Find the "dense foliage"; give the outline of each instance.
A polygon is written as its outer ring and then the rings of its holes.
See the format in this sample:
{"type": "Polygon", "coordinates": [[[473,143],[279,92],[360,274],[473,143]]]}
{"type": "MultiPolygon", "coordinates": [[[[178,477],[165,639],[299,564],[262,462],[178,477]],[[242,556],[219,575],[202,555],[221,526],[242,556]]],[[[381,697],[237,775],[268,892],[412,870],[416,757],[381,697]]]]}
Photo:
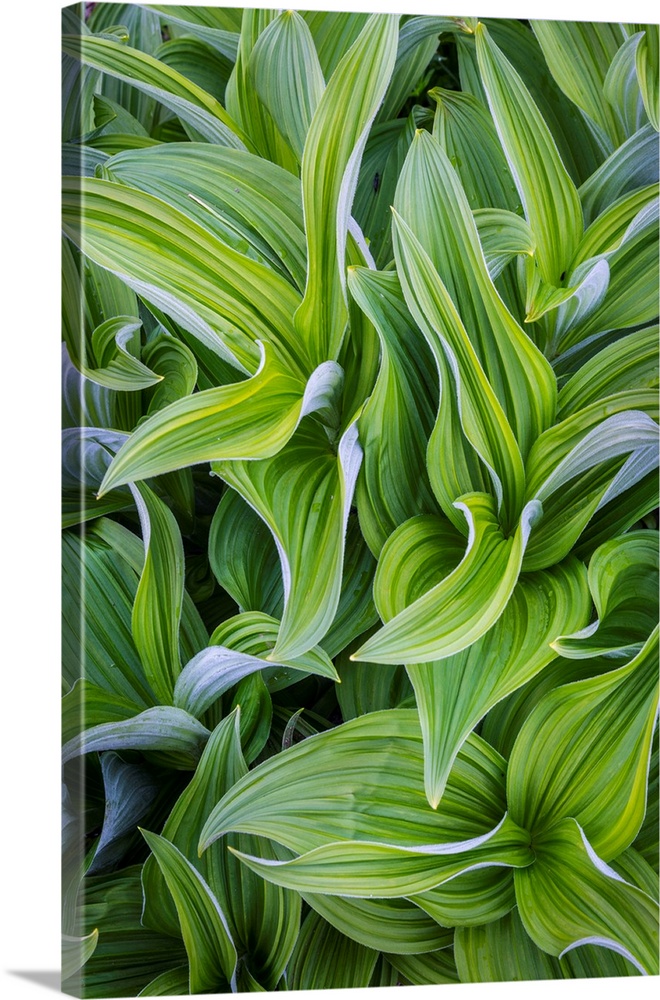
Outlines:
{"type": "Polygon", "coordinates": [[[106,4],[64,11],[63,474],[64,500],[64,989],[92,997],[658,974],[658,771],[656,722],[658,643],[658,26],[106,4]]]}

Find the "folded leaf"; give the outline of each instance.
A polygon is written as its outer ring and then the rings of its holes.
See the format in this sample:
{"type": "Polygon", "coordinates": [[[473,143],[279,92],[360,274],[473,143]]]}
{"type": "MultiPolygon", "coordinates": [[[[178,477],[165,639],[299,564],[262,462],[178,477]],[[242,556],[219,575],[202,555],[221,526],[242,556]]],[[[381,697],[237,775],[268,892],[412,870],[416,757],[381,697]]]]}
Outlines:
{"type": "Polygon", "coordinates": [[[463,742],[479,721],[496,703],[533,677],[555,657],[556,646],[550,644],[569,622],[584,624],[588,619],[590,604],[583,565],[572,559],[545,572],[523,575],[519,580],[501,617],[490,630],[467,649],[440,661],[407,665],[407,671],[413,685],[425,743],[425,787],[430,804],[437,808],[456,754],[463,742]]]}
{"type": "Polygon", "coordinates": [[[423,793],[423,747],[417,712],[400,709],[362,716],[329,731],[309,738],[259,765],[229,791],[209,816],[199,842],[202,850],[229,830],[242,830],[271,838],[299,854],[340,839],[350,842],[373,841],[411,846],[454,841],[487,835],[501,819],[504,811],[503,785],[504,761],[473,733],[458,755],[439,811],[431,810],[423,793]]]}
{"type": "Polygon", "coordinates": [[[639,188],[658,182],[659,157],[656,133],[650,125],[646,125],[617,148],[578,189],[586,226],[590,225],[604,210],[622,196],[639,188]]]}
{"type": "Polygon", "coordinates": [[[322,428],[309,422],[301,425],[287,448],[271,459],[262,461],[213,463],[214,471],[243,496],[265,521],[273,533],[280,557],[285,600],[281,626],[276,645],[269,657],[272,662],[301,655],[322,639],[332,623],[339,602],[346,524],[362,453],[355,423],[344,433],[335,455],[322,428]]]}
{"type": "Polygon", "coordinates": [[[172,111],[196,133],[210,141],[240,149],[253,147],[250,141],[217,100],[182,75],[148,54],[103,37],[82,36],[78,38],[64,35],[63,40],[63,50],[71,57],[125,82],[159,101],[172,111]]]}
{"type": "Polygon", "coordinates": [[[641,971],[651,975],[658,975],[658,906],[644,892],[626,882],[598,858],[575,819],[563,819],[534,840],[536,860],[528,869],[514,873],[519,911],[525,930],[541,950],[560,958],[573,949],[591,944],[610,949],[622,955],[641,971]]]}
{"type": "Polygon", "coordinates": [[[174,685],[181,668],[179,644],[179,633],[184,587],[184,553],[180,530],[172,512],[144,483],[131,487],[140,518],[145,552],[143,570],[134,600],[131,624],[134,641],[139,653],[147,679],[162,704],[172,704],[174,685]]]}
{"type": "Polygon", "coordinates": [[[351,208],[356,186],[360,161],[369,130],[383,97],[394,66],[398,36],[398,16],[384,14],[371,16],[358,38],[335,69],[319,102],[309,127],[302,160],[301,174],[308,256],[307,281],[303,301],[295,316],[296,328],[311,357],[318,363],[337,358],[347,320],[344,271],[346,239],[351,208]]]}
{"type": "Polygon", "coordinates": [[[584,829],[595,851],[606,860],[614,858],[632,843],[640,828],[646,807],[646,792],[651,743],[658,703],[657,677],[658,631],[657,626],[640,653],[628,664],[613,671],[558,688],[545,695],[523,726],[511,754],[507,783],[508,802],[512,817],[526,829],[540,834],[567,817],[573,817],[584,829]]]}
{"type": "Polygon", "coordinates": [[[298,891],[334,894],[345,896],[389,898],[408,896],[431,889],[473,868],[490,865],[519,867],[532,863],[533,857],[526,832],[518,828],[505,816],[498,826],[482,837],[460,842],[429,845],[422,847],[402,847],[384,843],[371,843],[367,841],[344,841],[326,844],[290,861],[272,861],[234,852],[248,867],[270,881],[298,891]]]}
{"type": "Polygon", "coordinates": [[[433,359],[427,344],[409,316],[397,277],[394,273],[351,268],[348,274],[348,289],[374,324],[381,342],[381,365],[376,385],[359,418],[359,435],[365,454],[361,475],[358,479],[356,495],[361,529],[373,553],[377,556],[386,540],[398,525],[417,514],[435,512],[436,504],[428,480],[425,457],[428,438],[435,419],[435,388],[432,381],[433,359]]]}
{"type": "MultiPolygon", "coordinates": [[[[518,325],[505,306],[490,278],[471,208],[458,176],[440,145],[425,131],[418,129],[400,175],[395,198],[396,211],[405,221],[432,263],[458,314],[485,375],[512,428],[524,458],[534,438],[553,420],[556,388],[555,377],[546,359],[518,325]]],[[[417,286],[401,268],[407,244],[395,215],[395,254],[403,288],[413,315],[428,337],[426,328],[433,315],[421,310],[428,318],[424,324],[411,304],[410,285],[419,298],[417,286]]],[[[446,319],[436,333],[450,340],[458,356],[458,366],[463,376],[463,357],[457,350],[446,319]]]]}
{"type": "MultiPolygon", "coordinates": [[[[541,505],[535,501],[526,506],[514,535],[506,537],[499,526],[494,499],[484,494],[471,494],[456,502],[458,509],[464,512],[469,528],[468,544],[462,562],[442,580],[395,615],[353,655],[352,659],[375,662],[415,664],[447,657],[468,647],[492,627],[503,612],[515,587],[530,531],[542,512],[541,505]]],[[[375,585],[377,589],[391,586],[392,574],[399,572],[396,562],[391,569],[382,554],[375,585]]]]}
{"type": "Polygon", "coordinates": [[[120,484],[157,475],[190,465],[222,459],[230,460],[263,458],[277,453],[291,437],[303,415],[318,408],[340,379],[341,371],[332,363],[320,366],[305,385],[276,359],[265,345],[262,349],[262,365],[253,377],[243,382],[202,391],[174,402],[140,425],[117,456],[101,487],[102,493],[120,484]]]}
{"type": "Polygon", "coordinates": [[[407,983],[419,986],[458,983],[459,979],[453,955],[453,949],[445,948],[440,950],[420,955],[403,956],[395,954],[388,954],[388,960],[407,983]]]}
{"type": "Polygon", "coordinates": [[[137,749],[165,754],[175,767],[186,770],[195,768],[210,732],[192,716],[180,709],[169,706],[155,706],[127,720],[102,724],[91,727],[63,746],[62,756],[63,764],[81,754],[108,750],[137,749]]]}
{"type": "Polygon", "coordinates": [[[329,658],[317,647],[299,657],[281,662],[268,659],[278,639],[279,623],[267,615],[253,613],[240,615],[223,623],[211,636],[210,645],[195,656],[183,669],[177,681],[174,693],[174,703],[194,715],[201,716],[221,695],[247,676],[258,670],[276,677],[280,673],[294,672],[294,677],[308,672],[338,680],[338,675],[329,658]],[[285,671],[278,671],[276,667],[284,667],[285,671]]]}
{"type": "Polygon", "coordinates": [[[655,531],[639,531],[630,533],[605,543],[594,552],[589,564],[589,584],[598,615],[597,620],[579,632],[561,636],[552,643],[553,649],[562,656],[579,658],[606,655],[626,656],[638,652],[653,630],[658,620],[658,537],[655,531]]]}
{"type": "Polygon", "coordinates": [[[563,164],[551,134],[537,107],[519,75],[491,38],[485,26],[481,23],[476,30],[477,54],[481,76],[502,145],[524,207],[525,215],[537,242],[535,257],[542,280],[557,286],[572,257],[583,231],[582,212],[578,193],[563,164]]]}
{"type": "Polygon", "coordinates": [[[458,413],[463,434],[484,464],[490,476],[492,493],[496,496],[503,523],[509,527],[521,510],[523,472],[521,453],[511,426],[478,358],[452,300],[425,250],[403,220],[394,212],[393,217],[393,233],[397,269],[409,309],[425,335],[437,359],[447,360],[441,369],[441,394],[455,393],[458,404],[458,413]],[[444,374],[451,368],[451,380],[444,374]]]}
{"type": "Polygon", "coordinates": [[[220,988],[228,982],[233,985],[236,972],[236,952],[225,917],[210,889],[202,877],[174,845],[165,838],[142,830],[144,836],[156,859],[174,899],[189,960],[189,983],[191,992],[206,992],[220,988]]]}

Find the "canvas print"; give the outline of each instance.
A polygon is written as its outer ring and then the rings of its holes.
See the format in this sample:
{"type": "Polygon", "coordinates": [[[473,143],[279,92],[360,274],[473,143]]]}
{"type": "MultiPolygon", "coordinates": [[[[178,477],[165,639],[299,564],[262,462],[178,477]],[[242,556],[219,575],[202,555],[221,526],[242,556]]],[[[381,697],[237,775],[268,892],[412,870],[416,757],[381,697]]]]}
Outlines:
{"type": "Polygon", "coordinates": [[[63,864],[63,990],[88,999],[658,975],[658,25],[436,15],[196,6],[87,3],[63,11],[63,864]]]}

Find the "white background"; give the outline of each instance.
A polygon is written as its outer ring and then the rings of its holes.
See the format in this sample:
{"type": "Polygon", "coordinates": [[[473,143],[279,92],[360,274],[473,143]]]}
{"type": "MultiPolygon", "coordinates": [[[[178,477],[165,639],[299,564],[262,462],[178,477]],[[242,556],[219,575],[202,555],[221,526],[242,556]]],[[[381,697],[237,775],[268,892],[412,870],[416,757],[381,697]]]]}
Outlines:
{"type": "MultiPolygon", "coordinates": [[[[0,135],[2,252],[0,324],[0,380],[2,387],[1,530],[4,586],[0,592],[0,689],[2,786],[0,791],[1,945],[0,980],[5,999],[45,998],[59,989],[59,460],[59,124],[60,78],[59,43],[61,3],[57,0],[10,0],[0,12],[0,41],[3,78],[0,135]]],[[[650,0],[466,0],[447,4],[423,0],[300,0],[300,9],[388,10],[392,12],[594,20],[658,21],[658,6],[650,0]]],[[[470,986],[395,988],[378,993],[379,1000],[432,1000],[442,993],[460,1000],[518,1000],[529,996],[562,1000],[616,997],[623,992],[635,1000],[656,995],[657,980],[632,979],[470,986]]],[[[373,991],[336,991],[343,1000],[375,999],[373,991]]],[[[324,991],[324,1000],[335,1000],[335,991],[324,991]]],[[[308,1000],[320,1000],[319,993],[307,993],[308,1000]]]]}

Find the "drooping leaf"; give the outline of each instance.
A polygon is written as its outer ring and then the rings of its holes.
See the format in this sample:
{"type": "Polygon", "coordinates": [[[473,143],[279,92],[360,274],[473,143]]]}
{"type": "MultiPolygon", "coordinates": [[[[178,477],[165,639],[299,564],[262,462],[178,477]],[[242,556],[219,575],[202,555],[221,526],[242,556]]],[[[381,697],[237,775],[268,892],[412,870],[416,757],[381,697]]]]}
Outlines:
{"type": "Polygon", "coordinates": [[[195,656],[183,669],[177,681],[174,693],[174,703],[199,717],[215,700],[244,678],[257,671],[263,671],[276,676],[280,672],[275,668],[282,667],[299,675],[308,672],[337,680],[337,674],[329,658],[317,647],[299,657],[281,662],[268,659],[278,639],[279,625],[277,620],[260,613],[245,613],[222,624],[211,636],[210,645],[195,656]]]}
{"type": "Polygon", "coordinates": [[[191,217],[221,239],[255,259],[267,262],[286,276],[290,274],[300,291],[304,287],[306,268],[306,253],[300,185],[289,172],[253,154],[200,143],[167,143],[151,150],[116,155],[105,165],[104,176],[136,187],[165,200],[191,217]]]}
{"type": "Polygon", "coordinates": [[[68,742],[62,750],[63,763],[83,753],[108,750],[137,749],[165,754],[175,767],[185,770],[194,769],[210,732],[192,716],[180,709],[169,706],[156,706],[123,721],[100,724],[92,727],[68,742]]]}
{"type": "Polygon", "coordinates": [[[416,954],[442,948],[451,944],[452,933],[443,928],[417,905],[420,897],[415,897],[415,903],[404,898],[386,899],[361,899],[318,894],[304,893],[303,898],[318,913],[338,930],[366,948],[383,949],[395,954],[416,954]]]}
{"type": "Polygon", "coordinates": [[[180,399],[157,413],[138,427],[116,458],[101,487],[101,493],[122,483],[161,474],[186,466],[210,461],[264,458],[278,453],[294,432],[302,416],[317,409],[333,391],[342,375],[337,365],[329,363],[318,368],[306,385],[278,362],[265,346],[262,350],[262,365],[253,377],[243,382],[206,390],[180,399]],[[169,445],[163,447],[163,438],[169,445]]]}

